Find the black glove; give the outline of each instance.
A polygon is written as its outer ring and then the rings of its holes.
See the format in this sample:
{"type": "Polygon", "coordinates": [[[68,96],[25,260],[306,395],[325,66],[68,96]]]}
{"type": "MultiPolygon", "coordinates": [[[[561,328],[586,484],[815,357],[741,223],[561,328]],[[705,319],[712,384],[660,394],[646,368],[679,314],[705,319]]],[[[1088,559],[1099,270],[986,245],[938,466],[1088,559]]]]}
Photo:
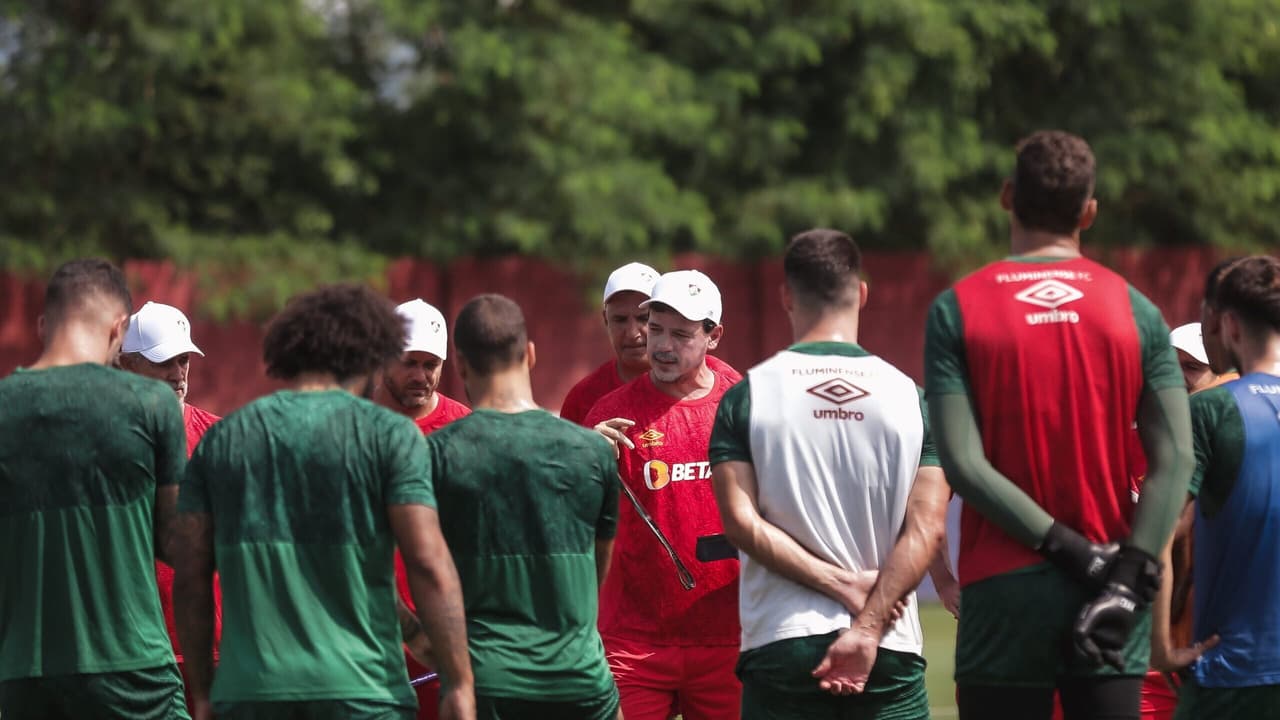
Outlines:
{"type": "Polygon", "coordinates": [[[1096,667],[1105,662],[1120,672],[1124,669],[1123,649],[1138,619],[1138,613],[1150,604],[1160,585],[1160,566],[1157,560],[1142,550],[1126,545],[1121,549],[1109,574],[1106,586],[1098,597],[1084,605],[1074,625],[1073,639],[1076,650],[1096,667]]]}
{"type": "Polygon", "coordinates": [[[1084,585],[1091,591],[1101,590],[1107,581],[1108,573],[1119,551],[1118,543],[1100,545],[1090,541],[1071,528],[1055,521],[1038,549],[1041,554],[1073,578],[1084,585]]]}

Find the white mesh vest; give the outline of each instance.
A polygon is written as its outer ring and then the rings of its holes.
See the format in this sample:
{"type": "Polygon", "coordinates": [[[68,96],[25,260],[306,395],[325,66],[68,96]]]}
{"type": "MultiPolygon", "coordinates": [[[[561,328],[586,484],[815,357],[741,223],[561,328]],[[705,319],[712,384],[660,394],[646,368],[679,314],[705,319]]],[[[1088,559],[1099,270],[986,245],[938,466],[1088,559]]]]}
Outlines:
{"type": "MultiPolygon", "coordinates": [[[[758,503],[763,516],[821,559],[854,571],[877,569],[887,559],[903,523],[907,500],[921,456],[925,430],[917,387],[909,377],[876,356],[813,355],[787,350],[749,371],[750,409],[750,449],[758,483],[758,503]]],[[[851,616],[840,603],[771,572],[744,556],[740,581],[740,611],[744,651],[783,639],[819,635],[850,626],[851,616]]],[[[885,634],[880,646],[891,650],[921,654],[923,642],[915,593],[911,593],[908,612],[885,634]]]]}

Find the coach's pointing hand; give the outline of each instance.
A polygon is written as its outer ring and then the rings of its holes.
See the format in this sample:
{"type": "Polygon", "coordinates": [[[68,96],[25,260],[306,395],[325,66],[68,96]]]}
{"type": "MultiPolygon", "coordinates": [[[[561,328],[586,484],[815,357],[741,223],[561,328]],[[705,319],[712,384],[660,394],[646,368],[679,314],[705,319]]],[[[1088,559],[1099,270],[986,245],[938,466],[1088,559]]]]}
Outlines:
{"type": "Polygon", "coordinates": [[[635,425],[634,421],[623,418],[613,418],[596,424],[593,429],[607,439],[613,446],[615,450],[615,456],[619,451],[619,443],[631,449],[635,449],[634,443],[625,435],[625,431],[635,425]]]}

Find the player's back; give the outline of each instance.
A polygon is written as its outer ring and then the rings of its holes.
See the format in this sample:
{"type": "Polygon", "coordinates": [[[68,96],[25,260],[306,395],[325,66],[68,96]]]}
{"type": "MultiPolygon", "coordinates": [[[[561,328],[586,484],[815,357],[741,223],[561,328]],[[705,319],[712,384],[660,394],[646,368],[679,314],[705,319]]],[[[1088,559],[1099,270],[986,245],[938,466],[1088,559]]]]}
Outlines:
{"type": "Polygon", "coordinates": [[[267,701],[321,699],[368,699],[413,706],[404,668],[394,602],[393,546],[386,506],[423,497],[431,503],[423,439],[411,420],[340,390],[309,392],[282,391],[253,402],[211,427],[193,456],[179,503],[183,512],[211,512],[223,600],[223,632],[220,663],[213,690],[214,701],[267,701]]]}
{"type": "Polygon", "coordinates": [[[94,363],[19,372],[0,381],[0,512],[0,654],[0,679],[141,669],[173,661],[154,584],[154,507],[157,485],[178,482],[185,460],[181,409],[171,389],[159,382],[94,363]]]}
{"type": "Polygon", "coordinates": [[[509,414],[481,408],[430,436],[428,442],[442,529],[462,582],[477,693],[499,697],[573,699],[597,696],[612,683],[597,630],[598,599],[595,540],[612,538],[616,522],[618,494],[614,456],[607,442],[596,434],[540,410],[509,414]]]}
{"type": "MultiPolygon", "coordinates": [[[[1167,328],[1155,307],[1114,272],[1086,258],[1044,260],[1013,257],[987,266],[962,280],[937,300],[931,319],[930,344],[948,334],[960,359],[953,378],[930,378],[930,391],[949,384],[970,396],[988,458],[996,469],[1021,487],[1051,515],[1095,541],[1116,540],[1128,534],[1133,507],[1129,474],[1136,461],[1128,456],[1132,444],[1127,441],[1145,383],[1150,384],[1153,368],[1175,367],[1168,360],[1167,328]],[[943,318],[950,327],[938,334],[936,319],[943,318]]],[[[966,583],[1040,561],[1040,557],[970,511],[963,520],[961,576],[966,583]]]]}
{"type": "MultiPolygon", "coordinates": [[[[729,433],[748,440],[750,460],[757,476],[757,497],[760,513],[819,558],[852,571],[878,569],[887,558],[902,528],[907,501],[923,455],[936,466],[936,456],[928,439],[920,391],[907,375],[853,343],[799,343],[750,370],[744,383],[728,391],[720,415],[741,429],[729,433]]],[[[779,576],[748,557],[743,562],[741,575],[743,647],[747,649],[793,637],[820,635],[847,627],[851,617],[840,603],[779,576]]],[[[907,614],[887,632],[882,645],[898,651],[920,653],[923,642],[913,593],[907,614]]]]}

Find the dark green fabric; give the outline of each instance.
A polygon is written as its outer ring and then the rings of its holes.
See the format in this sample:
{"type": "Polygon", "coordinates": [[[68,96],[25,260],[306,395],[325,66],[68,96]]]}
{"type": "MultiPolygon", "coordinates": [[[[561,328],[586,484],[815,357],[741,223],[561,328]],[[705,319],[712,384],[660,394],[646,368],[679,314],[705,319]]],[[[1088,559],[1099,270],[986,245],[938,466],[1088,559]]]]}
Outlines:
{"type": "Polygon", "coordinates": [[[163,666],[138,670],[88,674],[77,674],[17,679],[0,682],[0,716],[7,720],[78,720],[82,718],[97,720],[188,720],[181,677],[175,664],[171,662],[163,666]]]}
{"type": "Polygon", "coordinates": [[[478,694],[476,698],[476,720],[547,720],[553,718],[567,720],[613,720],[617,717],[619,708],[619,695],[616,686],[611,686],[607,691],[593,698],[575,701],[545,701],[493,696],[478,694]]]}
{"type": "Polygon", "coordinates": [[[415,710],[397,705],[364,700],[321,700],[317,701],[214,703],[215,716],[220,720],[413,720],[416,716],[415,710]]]}
{"type": "Polygon", "coordinates": [[[1154,557],[1158,557],[1168,540],[1186,503],[1188,484],[1193,468],[1191,422],[1184,384],[1145,391],[1139,406],[1137,419],[1139,434],[1143,437],[1147,460],[1147,472],[1141,488],[1142,499],[1135,511],[1128,543],[1154,557]]]}
{"type": "Polygon", "coordinates": [[[19,370],[0,383],[0,679],[135,670],[161,665],[174,659],[155,587],[154,507],[157,487],[177,483],[187,459],[181,407],[171,388],[157,381],[93,363],[31,371],[19,370]]]}
{"type": "Polygon", "coordinates": [[[425,441],[411,420],[341,390],[309,392],[281,391],[253,402],[214,425],[199,444],[190,464],[178,504],[182,513],[211,513],[223,602],[221,660],[211,694],[215,702],[264,702],[326,700],[366,700],[412,708],[415,702],[405,672],[396,611],[392,537],[386,508],[399,504],[435,505],[425,441]]]}
{"type": "Polygon", "coordinates": [[[963,318],[954,288],[949,288],[938,296],[931,305],[927,315],[925,335],[925,391],[927,397],[932,398],[947,394],[968,394],[968,374],[964,336],[963,318]]]}
{"type": "Polygon", "coordinates": [[[1180,688],[1177,707],[1173,720],[1275,720],[1280,717],[1280,685],[1271,685],[1237,688],[1209,688],[1201,687],[1189,680],[1180,688]]]}
{"type": "Polygon", "coordinates": [[[1243,420],[1234,397],[1227,388],[1220,386],[1194,394],[1190,400],[1193,442],[1196,461],[1188,492],[1200,498],[1200,507],[1207,516],[1213,516],[1224,504],[1238,478],[1245,450],[1245,430],[1243,420]]]}
{"type": "Polygon", "coordinates": [[[600,435],[540,410],[512,414],[480,409],[428,436],[432,476],[440,506],[441,526],[461,579],[466,610],[469,648],[478,694],[533,700],[578,700],[598,697],[613,684],[597,629],[598,601],[595,542],[616,534],[619,492],[616,460],[609,444],[600,435]]]}
{"type": "Polygon", "coordinates": [[[1170,331],[1158,308],[1135,288],[1129,285],[1128,290],[1132,309],[1140,340],[1145,393],[1171,388],[1185,388],[1185,383],[1176,354],[1170,343],[1170,331]]]}
{"type": "MultiPolygon", "coordinates": [[[[728,390],[722,398],[718,407],[709,446],[709,461],[711,465],[733,461],[752,462],[750,443],[750,427],[751,405],[748,373],[741,381],[728,390]]],[[[809,342],[794,344],[787,350],[812,355],[834,355],[850,357],[865,357],[871,354],[856,344],[839,342],[809,342]]],[[[940,466],[928,419],[928,410],[922,389],[917,388],[920,395],[920,409],[924,424],[924,436],[920,462],[920,466],[940,466]]]]}
{"type": "Polygon", "coordinates": [[[1095,595],[1054,566],[1044,563],[998,575],[963,587],[956,647],[955,677],[957,685],[1031,687],[1054,687],[1060,678],[1145,674],[1148,667],[1151,619],[1149,610],[1142,612],[1125,648],[1125,673],[1119,673],[1108,666],[1093,668],[1073,650],[1071,631],[1081,607],[1095,595]]]}
{"type": "Polygon", "coordinates": [[[735,671],[743,684],[742,720],[862,719],[891,720],[915,720],[929,718],[929,704],[924,683],[925,660],[917,655],[880,648],[865,690],[857,695],[837,697],[821,690],[811,672],[821,661],[837,634],[833,633],[778,641],[742,653],[735,671]]]}

